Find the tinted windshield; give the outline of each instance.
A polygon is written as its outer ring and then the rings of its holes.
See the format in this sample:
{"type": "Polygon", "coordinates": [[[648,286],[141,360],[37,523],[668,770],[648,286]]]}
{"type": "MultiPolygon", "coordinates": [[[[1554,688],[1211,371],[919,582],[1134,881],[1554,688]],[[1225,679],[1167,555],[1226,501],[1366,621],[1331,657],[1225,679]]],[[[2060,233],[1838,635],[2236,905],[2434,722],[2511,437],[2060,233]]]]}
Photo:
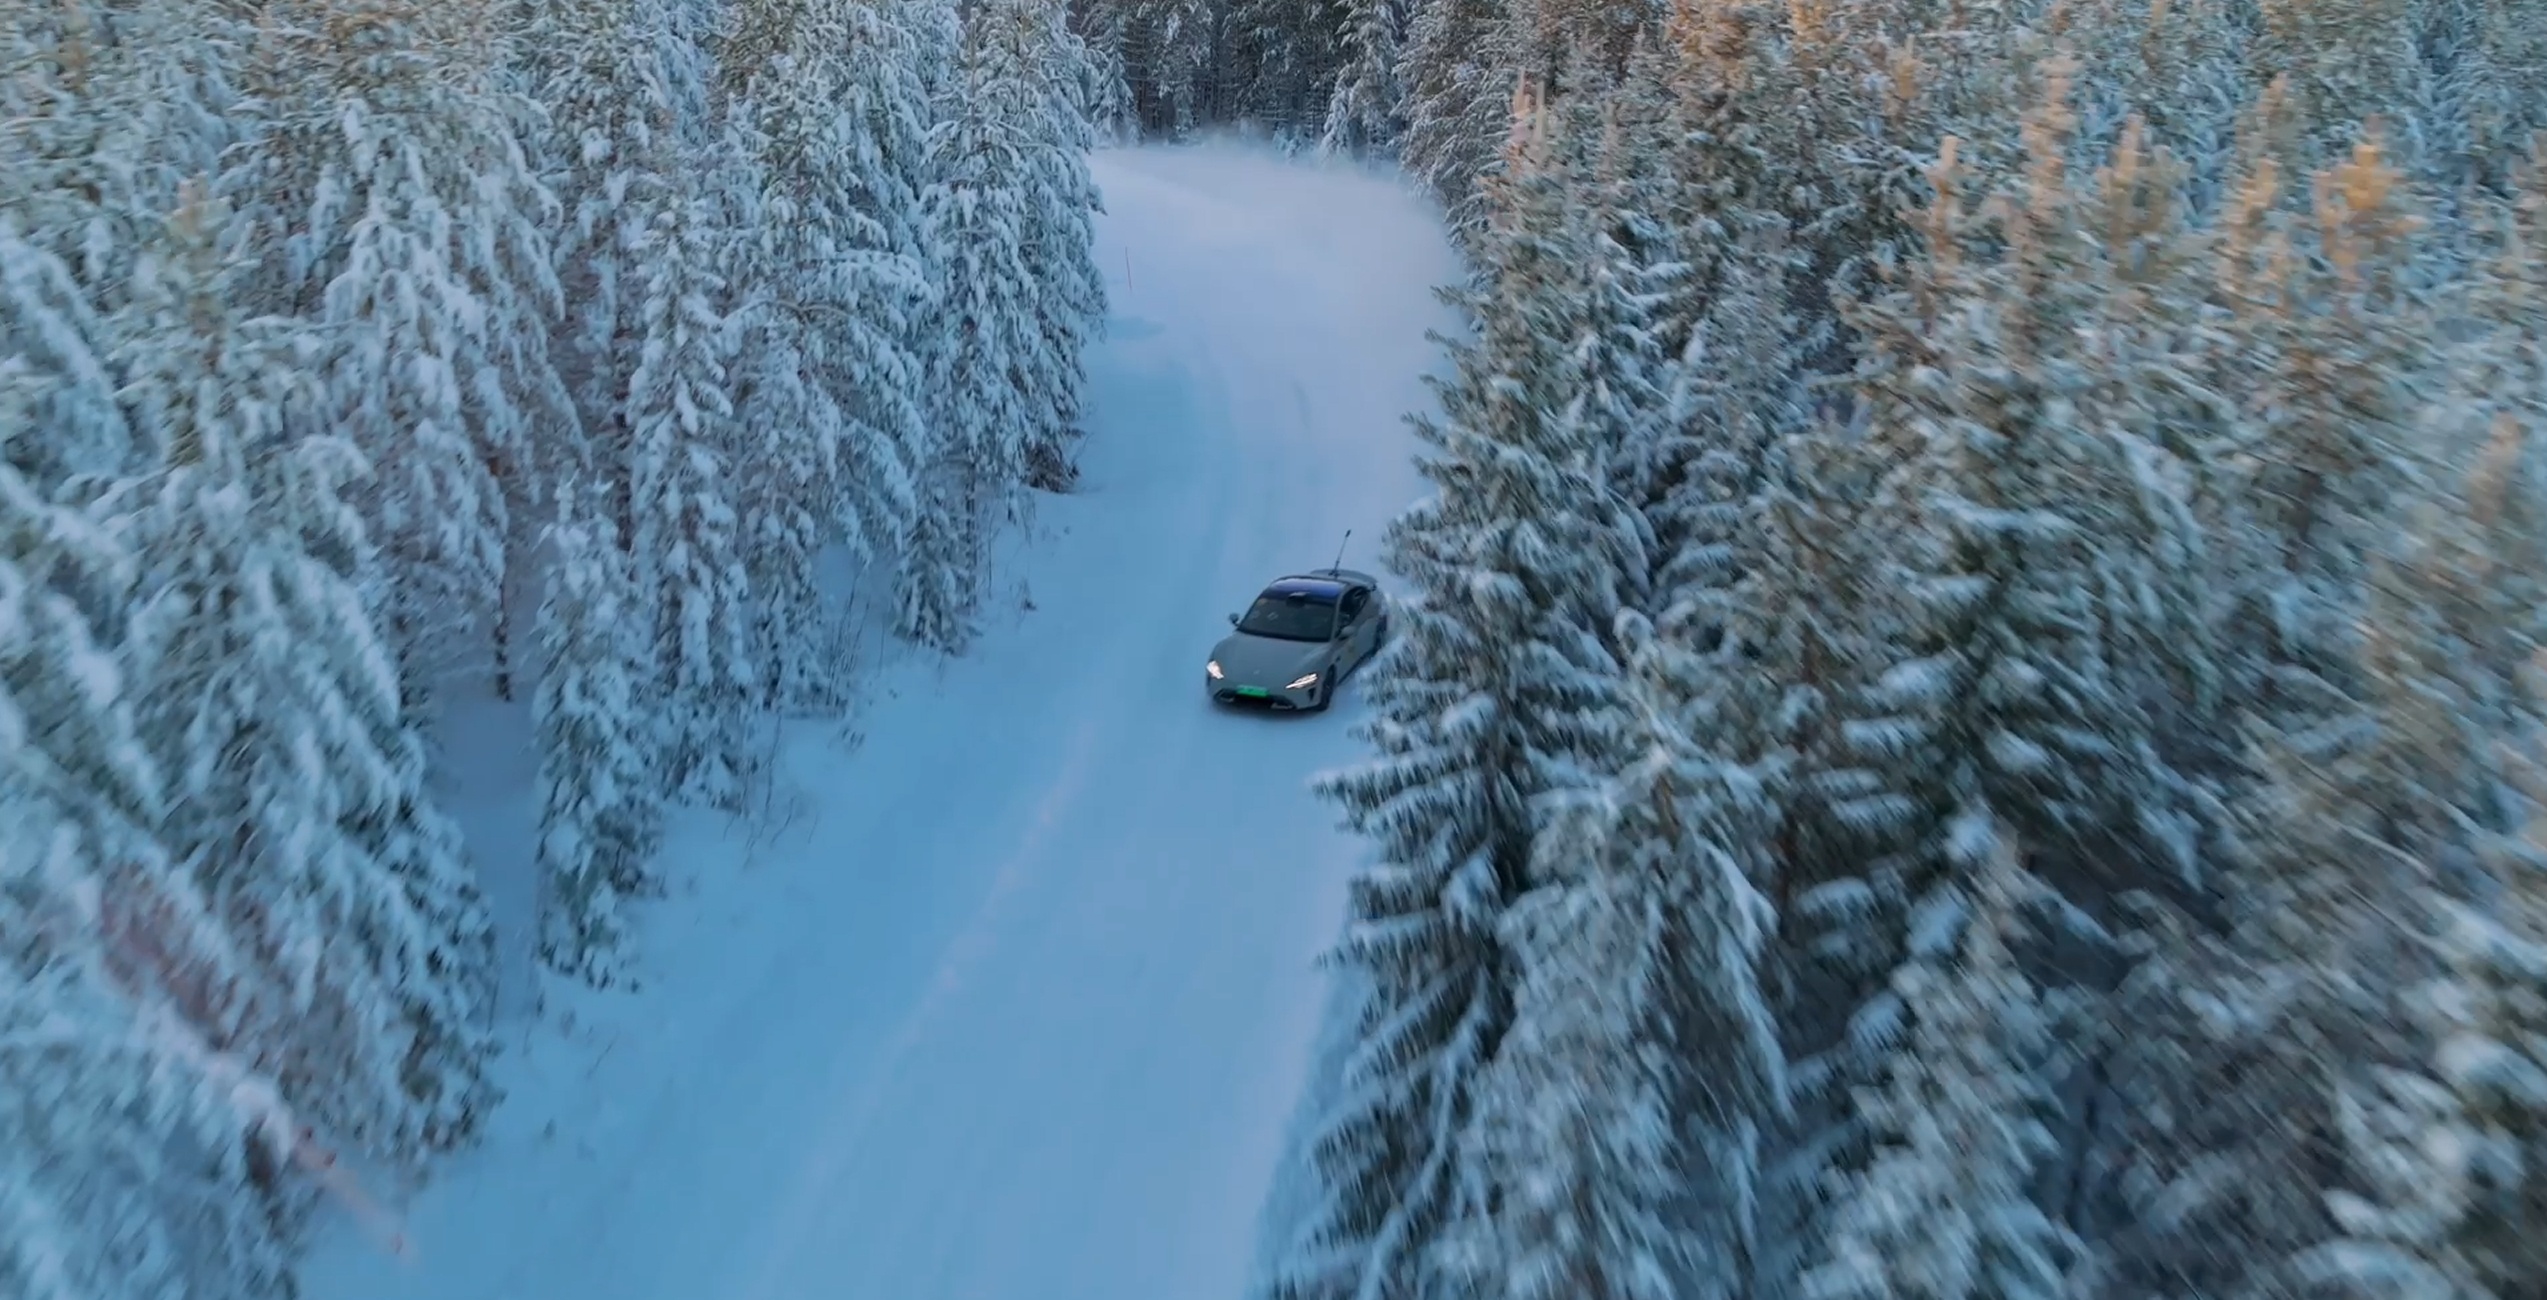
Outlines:
{"type": "Polygon", "coordinates": [[[1267,594],[1259,597],[1238,624],[1238,631],[1249,635],[1297,641],[1325,641],[1331,639],[1337,608],[1331,603],[1300,597],[1267,594]]]}

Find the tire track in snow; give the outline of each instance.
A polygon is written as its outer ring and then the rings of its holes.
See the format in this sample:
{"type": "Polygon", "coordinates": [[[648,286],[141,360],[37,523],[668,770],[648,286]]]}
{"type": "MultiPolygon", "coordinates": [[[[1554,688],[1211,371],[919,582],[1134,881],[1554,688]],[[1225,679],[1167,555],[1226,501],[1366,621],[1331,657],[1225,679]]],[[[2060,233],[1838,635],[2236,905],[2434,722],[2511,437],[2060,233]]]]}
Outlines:
{"type": "Polygon", "coordinates": [[[1012,906],[1045,863],[1053,827],[1086,786],[1107,714],[1093,711],[1074,732],[1063,764],[1029,820],[1023,841],[1000,865],[983,900],[942,955],[923,994],[902,1017],[878,1053],[867,1080],[824,1133],[822,1142],[802,1161],[790,1191],[779,1203],[783,1215],[760,1242],[750,1285],[724,1291],[729,1300],[774,1300],[789,1293],[782,1279],[824,1208],[824,1193],[851,1165],[903,1068],[941,1010],[965,991],[968,973],[994,952],[995,939],[1012,906]]]}

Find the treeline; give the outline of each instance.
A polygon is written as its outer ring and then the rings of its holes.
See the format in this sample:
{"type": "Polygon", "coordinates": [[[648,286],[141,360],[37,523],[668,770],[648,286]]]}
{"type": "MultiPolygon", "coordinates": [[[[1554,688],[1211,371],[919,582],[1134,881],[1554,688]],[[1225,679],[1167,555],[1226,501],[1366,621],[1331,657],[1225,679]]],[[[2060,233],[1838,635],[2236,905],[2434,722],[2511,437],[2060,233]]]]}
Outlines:
{"type": "Polygon", "coordinates": [[[1402,161],[1411,172],[1463,205],[1494,160],[1516,66],[1551,63],[1579,44],[1616,68],[1641,32],[1660,25],[1667,6],[1659,0],[1071,0],[1072,25],[1091,53],[1099,128],[1118,135],[1173,139],[1205,131],[1234,130],[1292,149],[1336,150],[1402,161]]]}
{"type": "Polygon", "coordinates": [[[1431,0],[1347,103],[1458,206],[1476,269],[1439,414],[1418,421],[1432,496],[1394,525],[1388,557],[1414,590],[1370,685],[1374,760],[1323,785],[1376,846],[1338,956],[1370,995],[1313,1148],[1324,1199],[1260,1289],[1278,1300],[2535,1295],[2547,1275],[2547,729],[2543,729],[2541,435],[2547,397],[2547,11],[2525,0],[1888,0],[1626,7],[1548,28],[1539,6],[1431,0]],[[1432,42],[1472,53],[1455,112],[1412,54],[1432,42]]]}
{"type": "Polygon", "coordinates": [[[364,1201],[345,1171],[402,1185],[472,1134],[490,1106],[494,941],[476,873],[430,792],[427,726],[455,690],[526,696],[539,729],[544,961],[597,984],[623,973],[625,902],[658,888],[650,858],[668,805],[734,805],[755,782],[770,720],[839,703],[845,662],[817,563],[843,553],[882,577],[906,636],[957,648],[982,598],[986,545],[1023,492],[1070,481],[1084,348],[1104,310],[1091,244],[1090,59],[1051,0],[258,0],[17,0],[0,26],[0,1293],[29,1300],[287,1295],[296,1235],[324,1188],[364,1201]]]}

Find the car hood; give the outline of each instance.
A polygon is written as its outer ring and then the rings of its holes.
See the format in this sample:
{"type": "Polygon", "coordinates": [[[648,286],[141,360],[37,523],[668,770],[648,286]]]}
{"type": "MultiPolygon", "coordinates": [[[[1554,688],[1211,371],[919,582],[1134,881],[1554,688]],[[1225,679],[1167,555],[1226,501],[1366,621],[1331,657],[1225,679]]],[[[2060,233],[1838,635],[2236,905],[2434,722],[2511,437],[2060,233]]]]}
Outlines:
{"type": "Polygon", "coordinates": [[[1331,649],[1331,643],[1295,641],[1232,633],[1216,646],[1211,657],[1220,664],[1228,682],[1234,685],[1252,685],[1278,689],[1322,664],[1331,649]]]}

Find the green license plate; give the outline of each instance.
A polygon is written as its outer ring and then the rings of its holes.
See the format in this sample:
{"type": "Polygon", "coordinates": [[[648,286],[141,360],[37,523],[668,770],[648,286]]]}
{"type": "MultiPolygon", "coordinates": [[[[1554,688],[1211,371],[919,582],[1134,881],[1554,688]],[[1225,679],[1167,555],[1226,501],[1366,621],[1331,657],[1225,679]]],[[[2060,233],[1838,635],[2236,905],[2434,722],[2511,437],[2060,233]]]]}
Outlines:
{"type": "Polygon", "coordinates": [[[1263,688],[1243,686],[1235,689],[1235,694],[1249,698],[1269,698],[1269,692],[1263,688]]]}

